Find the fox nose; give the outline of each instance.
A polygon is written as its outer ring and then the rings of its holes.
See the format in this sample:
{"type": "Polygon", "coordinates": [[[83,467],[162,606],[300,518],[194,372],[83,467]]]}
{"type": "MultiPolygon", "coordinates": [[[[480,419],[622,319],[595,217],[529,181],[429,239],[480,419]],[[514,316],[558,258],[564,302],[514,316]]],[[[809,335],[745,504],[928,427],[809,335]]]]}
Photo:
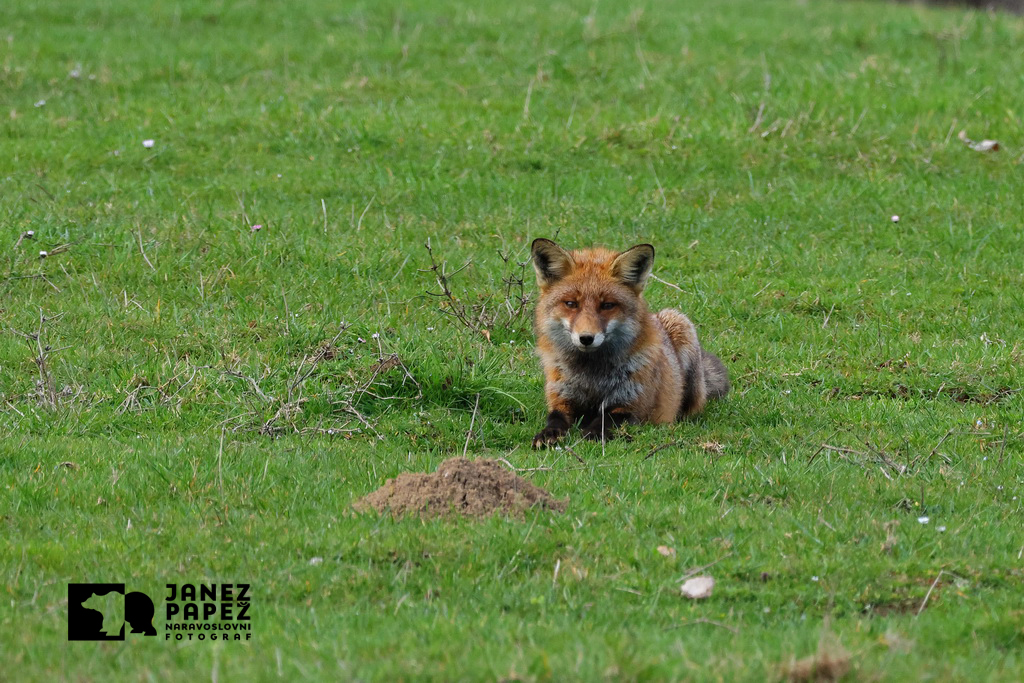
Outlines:
{"type": "Polygon", "coordinates": [[[585,346],[590,346],[594,340],[594,336],[590,335],[579,335],[579,342],[585,346]]]}

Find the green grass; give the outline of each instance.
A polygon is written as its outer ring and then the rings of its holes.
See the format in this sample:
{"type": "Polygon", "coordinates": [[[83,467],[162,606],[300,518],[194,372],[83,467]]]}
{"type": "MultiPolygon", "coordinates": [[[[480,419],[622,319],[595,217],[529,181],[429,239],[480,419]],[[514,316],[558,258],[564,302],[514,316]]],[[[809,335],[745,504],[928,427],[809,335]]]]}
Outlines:
{"type": "Polygon", "coordinates": [[[24,0],[0,6],[0,586],[0,657],[18,680],[282,679],[764,680],[826,641],[849,652],[854,680],[1018,680],[1024,676],[1022,315],[1024,21],[1012,16],[861,2],[340,2],[24,0]],[[646,293],[652,305],[681,307],[730,368],[736,389],[696,422],[631,429],[634,438],[565,451],[531,452],[527,443],[544,421],[543,392],[527,311],[514,315],[531,239],[555,236],[567,246],[655,244],[657,277],[646,293]],[[66,642],[67,582],[118,581],[160,597],[167,582],[251,582],[254,594],[252,643],[66,642]],[[464,449],[474,456],[502,457],[571,505],[564,516],[425,522],[352,516],[350,503],[402,471],[425,471],[464,449]],[[684,573],[715,561],[716,593],[704,602],[685,601],[677,588],[684,573]],[[455,304],[439,299],[425,240],[451,277],[455,304]],[[482,318],[491,340],[451,317],[452,305],[482,318]],[[972,152],[956,135],[1000,140],[1000,152],[972,152]],[[33,334],[40,330],[46,369],[41,382],[33,334]],[[394,352],[408,371],[375,367],[394,352]]]}

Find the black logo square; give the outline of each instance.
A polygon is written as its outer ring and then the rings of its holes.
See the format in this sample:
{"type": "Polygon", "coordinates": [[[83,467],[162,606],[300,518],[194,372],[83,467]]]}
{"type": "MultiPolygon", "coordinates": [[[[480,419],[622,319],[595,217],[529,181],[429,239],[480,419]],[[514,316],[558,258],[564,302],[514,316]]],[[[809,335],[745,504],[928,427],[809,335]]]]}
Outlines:
{"type": "Polygon", "coordinates": [[[68,641],[84,641],[125,640],[125,624],[129,624],[132,633],[155,636],[156,632],[153,622],[155,606],[147,594],[139,592],[126,593],[125,583],[70,583],[68,587],[68,641]]]}

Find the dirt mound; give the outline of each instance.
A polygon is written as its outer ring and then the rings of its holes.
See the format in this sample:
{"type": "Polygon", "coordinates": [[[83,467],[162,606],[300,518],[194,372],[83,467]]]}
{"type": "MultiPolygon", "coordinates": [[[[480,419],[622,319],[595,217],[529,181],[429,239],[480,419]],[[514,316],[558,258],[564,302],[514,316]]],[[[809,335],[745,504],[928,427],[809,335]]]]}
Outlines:
{"type": "Polygon", "coordinates": [[[526,510],[536,506],[559,512],[565,511],[567,501],[554,498],[546,491],[519,477],[495,460],[482,459],[473,461],[458,456],[442,462],[434,473],[405,473],[387,481],[385,485],[356,502],[353,507],[360,512],[372,510],[382,513],[388,511],[395,516],[418,514],[424,517],[459,515],[482,517],[498,512],[521,518],[526,510]]]}

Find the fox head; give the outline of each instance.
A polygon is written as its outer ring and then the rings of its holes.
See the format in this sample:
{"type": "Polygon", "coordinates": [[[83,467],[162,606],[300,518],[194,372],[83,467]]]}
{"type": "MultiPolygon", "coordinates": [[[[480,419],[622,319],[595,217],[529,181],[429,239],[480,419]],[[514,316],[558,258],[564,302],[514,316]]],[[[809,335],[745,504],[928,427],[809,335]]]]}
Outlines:
{"type": "Polygon", "coordinates": [[[620,253],[602,249],[566,251],[548,239],[536,239],[532,246],[532,259],[541,293],[538,303],[537,322],[539,329],[563,350],[584,353],[612,352],[626,349],[640,332],[642,316],[647,312],[642,293],[653,264],[654,248],[648,244],[638,245],[620,253]]]}

